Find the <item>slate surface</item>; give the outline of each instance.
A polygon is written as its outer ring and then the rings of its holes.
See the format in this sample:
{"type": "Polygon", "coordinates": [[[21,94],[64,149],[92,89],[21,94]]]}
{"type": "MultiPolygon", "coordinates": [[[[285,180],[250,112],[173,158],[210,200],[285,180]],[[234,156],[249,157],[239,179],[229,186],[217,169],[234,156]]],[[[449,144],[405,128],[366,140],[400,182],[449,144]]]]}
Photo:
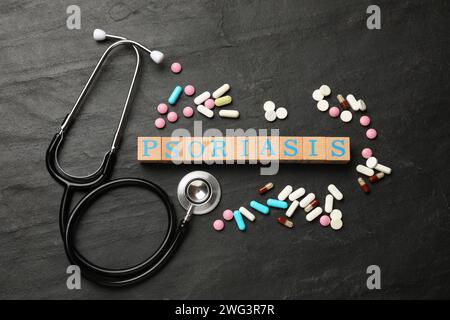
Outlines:
{"type": "MultiPolygon", "coordinates": [[[[0,5],[0,173],[0,298],[67,299],[113,298],[138,299],[196,299],[397,298],[450,298],[449,146],[449,3],[445,1],[376,1],[381,8],[382,30],[370,31],[366,28],[366,8],[372,1],[230,1],[41,1],[3,0],[0,5]],[[113,177],[139,177],[159,182],[175,201],[176,184],[189,171],[200,168],[215,174],[224,190],[220,206],[213,214],[193,218],[191,231],[174,259],[156,276],[139,285],[122,290],[103,288],[83,280],[80,291],[68,291],[65,271],[68,264],[58,230],[58,209],[62,189],[47,173],[44,162],[45,149],[71,107],[107,44],[93,42],[91,32],[96,26],[166,52],[167,62],[180,61],[185,69],[179,76],[148,62],[145,57],[113,177]],[[282,135],[349,135],[352,140],[352,162],[347,165],[283,165],[276,176],[259,176],[259,166],[204,166],[140,165],[135,161],[136,136],[166,134],[177,128],[193,129],[193,120],[183,119],[159,132],[152,124],[156,116],[155,105],[166,98],[176,84],[194,84],[198,90],[212,90],[226,82],[231,83],[234,106],[242,113],[239,121],[219,119],[203,121],[203,128],[279,128],[282,135]],[[286,184],[303,186],[324,200],[328,183],[335,183],[345,193],[345,200],[335,205],[343,211],[345,227],[340,233],[305,221],[300,211],[295,218],[296,228],[290,231],[273,222],[280,212],[260,218],[242,234],[229,222],[222,233],[213,232],[211,224],[225,208],[236,208],[258,198],[256,187],[273,180],[278,190],[286,184]],[[318,112],[310,93],[323,83],[330,84],[334,94],[351,92],[364,99],[380,138],[373,142],[366,139],[357,117],[349,125],[318,112]],[[358,190],[354,168],[361,160],[360,149],[370,145],[381,162],[393,167],[393,175],[373,187],[369,197],[358,190]],[[268,98],[289,109],[288,119],[269,124],[263,119],[262,104],[268,98]],[[372,292],[366,288],[366,268],[375,263],[382,271],[382,290],[372,292]],[[81,9],[81,30],[66,29],[66,7],[77,3],[81,9]]],[[[102,198],[86,216],[78,234],[80,250],[97,263],[113,267],[129,265],[145,257],[162,238],[166,223],[157,200],[143,191],[125,189],[102,198]]],[[[129,49],[121,49],[110,59],[67,138],[61,156],[63,166],[72,174],[85,174],[96,169],[111,142],[134,65],[134,57],[129,49]]],[[[193,102],[184,96],[174,110],[193,102]]],[[[179,217],[184,214],[176,202],[179,217]]],[[[204,120],[198,113],[193,119],[204,120]]]]}

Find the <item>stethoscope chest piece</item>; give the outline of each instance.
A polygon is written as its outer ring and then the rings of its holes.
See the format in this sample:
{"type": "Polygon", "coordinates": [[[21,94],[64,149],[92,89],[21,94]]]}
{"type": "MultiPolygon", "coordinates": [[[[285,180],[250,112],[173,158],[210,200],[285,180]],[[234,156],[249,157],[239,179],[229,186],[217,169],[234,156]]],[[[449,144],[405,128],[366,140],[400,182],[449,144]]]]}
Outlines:
{"type": "Polygon", "coordinates": [[[178,199],[183,208],[187,210],[193,205],[192,213],[198,215],[206,214],[215,209],[220,201],[221,195],[221,189],[219,183],[215,177],[209,173],[204,171],[193,171],[182,178],[178,185],[177,192],[178,199]]]}

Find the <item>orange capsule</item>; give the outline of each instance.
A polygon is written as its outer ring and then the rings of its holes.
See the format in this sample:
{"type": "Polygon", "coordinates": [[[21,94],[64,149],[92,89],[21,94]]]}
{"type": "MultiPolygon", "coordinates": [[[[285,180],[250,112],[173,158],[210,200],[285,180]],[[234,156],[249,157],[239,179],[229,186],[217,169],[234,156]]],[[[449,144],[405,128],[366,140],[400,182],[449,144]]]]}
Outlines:
{"type": "Polygon", "coordinates": [[[320,202],[318,201],[320,200],[314,199],[312,202],[307,205],[304,209],[305,212],[308,213],[314,209],[314,208],[318,206],[320,202]]]}
{"type": "Polygon", "coordinates": [[[369,177],[369,180],[372,184],[377,182],[383,178],[384,178],[385,174],[383,172],[379,172],[374,175],[369,177]]]}
{"type": "Polygon", "coordinates": [[[266,193],[274,187],[274,184],[270,182],[268,183],[262,187],[258,189],[258,191],[260,194],[264,194],[266,193]]]}
{"type": "Polygon", "coordinates": [[[350,106],[347,100],[340,94],[336,96],[338,97],[337,98],[341,107],[345,110],[349,110],[350,106]]]}
{"type": "Polygon", "coordinates": [[[278,222],[286,227],[291,228],[293,228],[294,225],[292,221],[283,217],[278,217],[277,220],[278,222]]]}
{"type": "Polygon", "coordinates": [[[358,179],[358,183],[362,191],[367,194],[370,192],[369,186],[366,183],[363,178],[359,177],[358,179]]]}

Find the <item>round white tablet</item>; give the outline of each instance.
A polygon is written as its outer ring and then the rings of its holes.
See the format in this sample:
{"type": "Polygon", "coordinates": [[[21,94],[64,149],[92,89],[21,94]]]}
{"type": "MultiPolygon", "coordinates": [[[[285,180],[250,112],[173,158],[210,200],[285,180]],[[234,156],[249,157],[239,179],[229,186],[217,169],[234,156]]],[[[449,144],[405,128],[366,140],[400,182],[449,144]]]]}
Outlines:
{"type": "Polygon", "coordinates": [[[333,209],[330,214],[330,218],[333,220],[341,220],[342,218],[342,212],[338,209],[333,209]]]}
{"type": "Polygon", "coordinates": [[[314,100],[319,101],[323,99],[324,97],[320,90],[319,89],[315,89],[312,95],[312,96],[314,100]]]}
{"type": "Polygon", "coordinates": [[[317,106],[318,110],[322,111],[323,112],[327,111],[329,107],[329,105],[328,101],[324,100],[321,100],[317,102],[317,106]]]}
{"type": "Polygon", "coordinates": [[[376,167],[378,163],[378,162],[377,158],[373,157],[371,157],[367,159],[366,164],[367,167],[372,169],[376,167]]]}
{"type": "Polygon", "coordinates": [[[288,112],[286,108],[282,107],[278,108],[277,107],[276,114],[277,118],[280,119],[284,119],[288,116],[288,112]]]}
{"type": "Polygon", "coordinates": [[[322,85],[319,89],[323,96],[329,96],[331,94],[331,90],[329,86],[327,85],[322,85]]]}
{"type": "Polygon", "coordinates": [[[340,219],[334,219],[336,220],[331,220],[331,224],[330,222],[331,227],[333,230],[337,230],[341,229],[343,225],[343,221],[340,219]]]}
{"type": "Polygon", "coordinates": [[[276,120],[277,116],[276,112],[274,110],[270,110],[265,113],[265,119],[270,122],[272,122],[276,120]]]}
{"type": "Polygon", "coordinates": [[[266,101],[263,106],[263,107],[266,112],[269,111],[274,111],[276,107],[275,108],[275,103],[272,101],[266,101]]]}
{"type": "Polygon", "coordinates": [[[340,119],[344,122],[350,122],[352,119],[352,113],[348,110],[344,110],[340,115],[340,119]]]}

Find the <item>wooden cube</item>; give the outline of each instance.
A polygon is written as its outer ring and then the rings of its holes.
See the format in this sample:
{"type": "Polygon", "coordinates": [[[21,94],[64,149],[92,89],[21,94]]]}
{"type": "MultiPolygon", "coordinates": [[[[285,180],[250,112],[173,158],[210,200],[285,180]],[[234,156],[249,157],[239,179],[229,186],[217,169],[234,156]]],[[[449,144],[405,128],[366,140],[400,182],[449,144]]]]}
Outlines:
{"type": "Polygon", "coordinates": [[[162,140],[162,154],[161,156],[162,162],[170,162],[181,163],[183,160],[184,142],[184,138],[178,137],[163,137],[162,140]]]}
{"type": "Polygon", "coordinates": [[[280,149],[279,145],[280,137],[278,136],[259,136],[258,139],[258,160],[260,161],[275,160],[279,160],[280,154],[280,149]]]}
{"type": "Polygon", "coordinates": [[[300,162],[303,158],[303,141],[302,137],[290,136],[280,136],[280,161],[287,162],[300,162]]]}
{"type": "Polygon", "coordinates": [[[326,162],[326,137],[303,137],[303,161],[307,163],[320,162],[326,162]]]}
{"type": "Polygon", "coordinates": [[[326,137],[326,158],[327,162],[336,163],[348,163],[350,160],[350,137],[326,137]]]}
{"type": "Polygon", "coordinates": [[[137,157],[139,161],[146,162],[161,162],[161,137],[138,137],[137,142],[138,147],[137,150],[137,157]]]}
{"type": "Polygon", "coordinates": [[[201,164],[205,153],[205,149],[203,143],[203,138],[201,137],[186,137],[185,136],[183,145],[184,145],[183,159],[183,163],[187,164],[191,164],[193,163],[197,164],[201,164]]]}
{"type": "Polygon", "coordinates": [[[240,164],[244,161],[248,163],[249,162],[256,163],[258,159],[257,150],[257,136],[240,136],[235,138],[235,151],[236,159],[240,164]]]}

